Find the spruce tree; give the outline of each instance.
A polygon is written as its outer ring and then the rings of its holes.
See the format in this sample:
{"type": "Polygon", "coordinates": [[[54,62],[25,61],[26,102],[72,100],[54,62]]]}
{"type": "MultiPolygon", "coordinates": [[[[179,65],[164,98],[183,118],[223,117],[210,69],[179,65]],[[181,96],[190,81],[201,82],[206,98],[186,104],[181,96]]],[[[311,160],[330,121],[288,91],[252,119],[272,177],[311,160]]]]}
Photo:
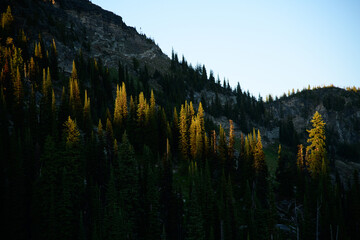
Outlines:
{"type": "Polygon", "coordinates": [[[311,121],[313,127],[311,130],[307,130],[309,134],[309,137],[307,141],[311,145],[307,146],[307,152],[309,152],[309,170],[311,174],[312,177],[317,177],[321,172],[321,167],[323,159],[327,165],[326,149],[325,142],[326,138],[325,133],[325,123],[323,120],[321,115],[316,111],[311,121]]]}
{"type": "Polygon", "coordinates": [[[183,159],[187,160],[188,158],[188,136],[187,123],[186,110],[183,104],[181,107],[180,113],[179,124],[179,145],[180,151],[182,155],[183,159]]]}
{"type": "Polygon", "coordinates": [[[228,155],[230,160],[233,161],[234,155],[234,149],[235,141],[234,128],[233,121],[231,120],[229,120],[230,127],[229,134],[229,140],[228,151],[228,155]]]}
{"type": "Polygon", "coordinates": [[[117,181],[118,183],[117,187],[119,191],[119,199],[122,206],[122,214],[124,214],[126,228],[130,236],[135,233],[136,227],[136,218],[138,210],[139,194],[138,172],[138,168],[137,163],[135,159],[133,147],[130,144],[127,137],[126,132],[122,136],[122,141],[119,147],[118,167],[116,174],[117,181]]]}
{"type": "Polygon", "coordinates": [[[268,173],[268,168],[265,160],[265,156],[263,150],[261,139],[260,131],[258,130],[257,142],[255,146],[254,153],[254,166],[256,175],[257,189],[257,195],[258,193],[260,199],[265,203],[267,196],[268,185],[267,181],[268,173]]]}

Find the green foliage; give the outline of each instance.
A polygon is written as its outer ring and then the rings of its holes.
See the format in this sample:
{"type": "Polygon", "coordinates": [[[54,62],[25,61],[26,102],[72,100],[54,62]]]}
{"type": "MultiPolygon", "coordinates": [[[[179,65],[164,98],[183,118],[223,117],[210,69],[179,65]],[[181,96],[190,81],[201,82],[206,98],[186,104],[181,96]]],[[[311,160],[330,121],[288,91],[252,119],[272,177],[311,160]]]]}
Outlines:
{"type": "MultiPolygon", "coordinates": [[[[319,236],[324,239],[331,239],[339,228],[339,239],[350,239],[358,235],[359,215],[359,186],[358,173],[354,174],[351,184],[345,188],[338,176],[334,187],[330,180],[331,170],[326,158],[324,124],[318,115],[314,114],[313,127],[309,132],[309,145],[306,152],[300,152],[296,160],[295,147],[299,141],[291,119],[280,123],[280,141],[288,144],[279,150],[271,144],[264,145],[259,131],[242,136],[237,147],[234,125],[247,134],[251,123],[263,127],[271,117],[265,110],[263,100],[242,91],[239,84],[233,91],[227,81],[216,80],[212,71],[208,72],[205,66],[190,67],[184,58],[180,63],[177,54],[173,54],[169,71],[151,71],[141,62],[134,60],[134,71],[121,62],[117,71],[104,66],[101,59],[85,59],[81,50],[74,60],[70,78],[58,68],[58,56],[62,56],[54,41],[48,43],[40,36],[36,39],[28,38],[23,30],[16,29],[9,7],[1,16],[2,20],[0,51],[0,168],[1,212],[5,214],[4,235],[16,239],[160,239],[280,239],[295,238],[293,231],[276,230],[276,224],[290,225],[290,229],[298,229],[301,239],[315,238],[317,219],[319,236]],[[224,116],[232,119],[229,130],[217,126],[206,116],[209,112],[213,117],[224,116]],[[200,103],[196,93],[203,90],[215,92],[213,100],[203,92],[200,103]],[[154,91],[149,89],[153,82],[158,83],[154,91]],[[316,178],[309,178],[308,171],[313,174],[316,178]],[[296,173],[296,161],[300,169],[296,173]]],[[[71,35],[59,22],[51,22],[55,27],[65,30],[61,39],[67,38],[66,44],[73,44],[71,35]]],[[[340,109],[342,102],[338,104],[331,99],[324,99],[324,106],[329,109],[340,109]]],[[[355,159],[355,145],[347,148],[345,143],[342,150],[355,159]]],[[[36,8],[45,3],[32,3],[36,8]]],[[[346,105],[346,110],[355,105],[346,105]]]]}

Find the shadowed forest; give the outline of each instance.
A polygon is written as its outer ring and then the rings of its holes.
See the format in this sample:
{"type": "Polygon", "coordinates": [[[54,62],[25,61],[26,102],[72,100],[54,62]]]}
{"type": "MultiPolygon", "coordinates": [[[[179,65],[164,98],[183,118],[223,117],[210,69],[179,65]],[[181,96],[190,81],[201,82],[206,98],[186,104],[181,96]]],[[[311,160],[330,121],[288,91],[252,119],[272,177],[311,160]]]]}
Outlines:
{"type": "Polygon", "coordinates": [[[248,93],[241,90],[240,85],[233,91],[226,81],[215,80],[212,72],[208,75],[205,67],[194,68],[174,53],[167,73],[149,70],[134,59],[132,67],[119,62],[117,69],[109,68],[99,59],[84,57],[80,50],[73,62],[71,74],[59,69],[56,41],[46,44],[39,33],[37,40],[29,40],[25,30],[16,28],[10,6],[1,14],[0,45],[0,165],[1,216],[5,220],[1,227],[3,235],[13,239],[203,239],[355,239],[360,233],[360,189],[358,172],[354,171],[351,181],[343,182],[331,165],[328,153],[326,123],[318,112],[312,112],[311,126],[303,143],[289,125],[282,128],[280,139],[291,144],[284,146],[276,142],[276,169],[270,169],[273,160],[267,159],[260,130],[253,127],[252,123],[266,123],[267,117],[262,99],[256,99],[248,93]],[[187,85],[198,91],[206,87],[216,92],[213,102],[194,100],[194,96],[185,94],[187,85]],[[234,105],[222,104],[217,94],[227,92],[235,94],[237,101],[234,105]],[[227,116],[230,120],[227,129],[215,123],[209,116],[227,116]],[[157,79],[166,90],[151,89],[148,79],[157,79]],[[236,135],[233,121],[238,123],[241,134],[236,135]]]}

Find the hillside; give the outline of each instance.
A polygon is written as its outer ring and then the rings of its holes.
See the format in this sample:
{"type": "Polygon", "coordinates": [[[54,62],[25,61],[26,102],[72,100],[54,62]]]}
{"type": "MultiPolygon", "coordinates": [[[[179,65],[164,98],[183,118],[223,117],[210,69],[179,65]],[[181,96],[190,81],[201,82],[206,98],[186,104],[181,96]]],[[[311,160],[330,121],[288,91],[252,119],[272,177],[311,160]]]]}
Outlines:
{"type": "Polygon", "coordinates": [[[0,228],[3,235],[16,239],[175,239],[179,240],[198,239],[353,239],[359,234],[360,214],[358,205],[360,198],[359,168],[360,164],[360,93],[357,88],[346,90],[334,87],[306,89],[274,99],[270,97],[265,101],[242,89],[239,83],[233,90],[227,81],[218,79],[204,66],[193,66],[174,52],[168,58],[155,43],[124,23],[121,18],[85,0],[41,1],[35,0],[1,1],[0,56],[0,193],[0,212],[6,221],[0,228]]]}
{"type": "MultiPolygon", "coordinates": [[[[49,46],[54,38],[59,52],[59,66],[69,73],[71,72],[71,63],[80,50],[85,57],[102,59],[105,66],[117,68],[119,61],[132,66],[134,57],[143,65],[145,64],[152,69],[164,70],[169,68],[169,59],[153,41],[145,36],[140,34],[133,28],[128,26],[123,22],[122,18],[93,4],[87,0],[30,1],[25,0],[23,1],[11,1],[14,8],[14,14],[17,26],[28,30],[28,37],[32,40],[37,40],[40,33],[44,41],[45,45],[49,46]]],[[[10,1],[2,0],[1,6],[5,8],[10,1]]]]}

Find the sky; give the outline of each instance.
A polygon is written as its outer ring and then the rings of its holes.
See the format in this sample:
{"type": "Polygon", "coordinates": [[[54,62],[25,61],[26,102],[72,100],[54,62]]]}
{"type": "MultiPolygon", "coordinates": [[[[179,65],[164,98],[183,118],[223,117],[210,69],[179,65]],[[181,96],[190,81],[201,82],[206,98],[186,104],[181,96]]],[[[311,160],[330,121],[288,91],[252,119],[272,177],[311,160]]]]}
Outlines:
{"type": "Polygon", "coordinates": [[[213,69],[215,76],[219,75],[221,80],[228,79],[233,88],[239,82],[243,90],[248,90],[254,95],[264,97],[269,94],[279,96],[291,89],[302,89],[308,86],[320,86],[333,84],[340,87],[355,86],[360,88],[360,0],[338,0],[249,0],[245,1],[237,0],[184,0],[180,1],[158,0],[146,1],[134,0],[130,1],[118,0],[91,0],[96,4],[121,16],[126,24],[135,28],[140,32],[155,40],[164,53],[171,57],[172,48],[178,54],[180,59],[184,54],[186,61],[194,66],[198,64],[205,65],[208,72],[213,69]]]}

